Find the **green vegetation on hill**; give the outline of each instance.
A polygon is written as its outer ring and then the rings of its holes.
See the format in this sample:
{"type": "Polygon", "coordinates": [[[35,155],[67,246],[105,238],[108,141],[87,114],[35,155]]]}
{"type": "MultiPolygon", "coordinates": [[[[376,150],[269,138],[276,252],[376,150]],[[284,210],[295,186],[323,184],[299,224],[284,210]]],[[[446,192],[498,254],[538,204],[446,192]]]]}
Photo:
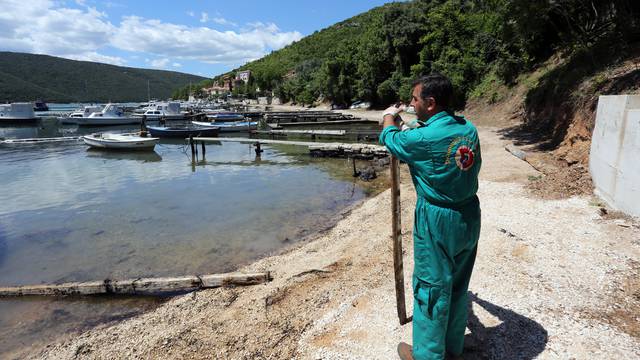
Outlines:
{"type": "MultiPolygon", "coordinates": [[[[390,3],[341,22],[232,71],[231,75],[241,70],[252,70],[252,80],[233,91],[251,97],[272,91],[282,99],[308,104],[320,99],[346,105],[356,100],[366,100],[382,106],[399,99],[407,100],[411,81],[418,75],[437,71],[450,76],[460,95],[493,96],[484,92],[488,79],[509,85],[514,83],[520,74],[530,70],[556,53],[562,53],[566,57],[582,54],[590,54],[603,49],[623,57],[630,44],[640,40],[640,0],[565,0],[543,1],[519,0],[415,0],[410,2],[390,3]]],[[[599,59],[592,55],[594,63],[599,59]]],[[[462,100],[458,107],[465,106],[462,100]]]]}
{"type": "Polygon", "coordinates": [[[69,60],[50,56],[8,52],[0,52],[0,101],[30,101],[41,99],[51,102],[107,102],[146,101],[148,97],[147,83],[151,98],[165,99],[170,97],[174,89],[193,83],[201,82],[205,78],[193,75],[169,71],[154,70],[131,68],[91,62],[69,60]]]}

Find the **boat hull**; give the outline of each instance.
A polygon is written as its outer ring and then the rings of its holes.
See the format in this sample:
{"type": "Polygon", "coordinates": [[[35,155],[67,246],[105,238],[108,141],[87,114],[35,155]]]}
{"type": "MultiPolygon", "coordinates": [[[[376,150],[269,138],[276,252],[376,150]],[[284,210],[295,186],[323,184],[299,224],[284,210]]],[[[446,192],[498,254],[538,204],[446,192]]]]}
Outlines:
{"type": "Polygon", "coordinates": [[[0,124],[10,125],[23,124],[33,124],[37,122],[38,118],[36,117],[17,117],[7,116],[3,116],[1,117],[0,118],[0,124]]]}
{"type": "Polygon", "coordinates": [[[135,117],[138,118],[142,119],[142,116],[146,116],[146,121],[158,121],[164,118],[164,120],[183,120],[187,117],[186,116],[182,114],[161,115],[144,115],[136,114],[135,117]]]}
{"type": "Polygon", "coordinates": [[[152,150],[158,142],[159,138],[144,138],[136,136],[130,136],[103,134],[86,135],[82,137],[83,141],[88,145],[94,148],[120,150],[152,150]]]}
{"type": "Polygon", "coordinates": [[[85,118],[77,118],[76,125],[83,126],[101,126],[116,125],[141,124],[141,118],[131,117],[87,117],[85,118]]]}
{"type": "Polygon", "coordinates": [[[220,132],[243,132],[255,129],[257,128],[257,122],[237,122],[239,123],[229,122],[225,123],[225,122],[220,123],[212,122],[207,122],[191,121],[194,125],[206,127],[218,127],[220,132]]]}

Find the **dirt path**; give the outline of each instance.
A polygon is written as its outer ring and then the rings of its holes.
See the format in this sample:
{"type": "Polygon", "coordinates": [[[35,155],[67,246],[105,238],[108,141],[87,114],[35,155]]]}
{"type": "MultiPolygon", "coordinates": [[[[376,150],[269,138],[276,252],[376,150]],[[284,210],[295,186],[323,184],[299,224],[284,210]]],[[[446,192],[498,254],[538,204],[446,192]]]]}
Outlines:
{"type": "MultiPolygon", "coordinates": [[[[494,128],[481,128],[483,156],[480,191],[483,221],[478,257],[470,289],[473,298],[466,359],[587,359],[640,358],[640,283],[640,241],[638,224],[602,217],[589,198],[577,197],[561,200],[544,200],[531,194],[526,188],[528,177],[540,175],[528,165],[504,151],[505,143],[494,128]]],[[[396,343],[411,340],[411,325],[399,326],[396,318],[391,253],[389,191],[385,191],[352,211],[336,226],[313,241],[300,245],[286,253],[259,261],[242,270],[271,270],[275,279],[269,284],[245,288],[209,290],[178,297],[149,313],[112,325],[99,327],[73,338],[30,353],[33,358],[62,359],[85,358],[287,359],[394,359],[396,343]]],[[[405,167],[403,177],[402,197],[407,295],[411,298],[409,283],[412,260],[411,224],[415,195],[405,167]]]]}

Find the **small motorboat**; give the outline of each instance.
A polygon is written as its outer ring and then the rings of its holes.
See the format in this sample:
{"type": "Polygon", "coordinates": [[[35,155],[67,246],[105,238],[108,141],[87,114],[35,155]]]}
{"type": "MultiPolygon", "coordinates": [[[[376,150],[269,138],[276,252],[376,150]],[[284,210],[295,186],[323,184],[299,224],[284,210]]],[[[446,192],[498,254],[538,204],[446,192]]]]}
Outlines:
{"type": "Polygon", "coordinates": [[[99,133],[88,135],[82,137],[83,141],[88,145],[95,148],[125,150],[152,150],[159,141],[159,138],[149,137],[142,137],[137,135],[129,134],[99,133]]]}
{"type": "Polygon", "coordinates": [[[147,107],[145,111],[141,114],[137,114],[134,116],[144,116],[147,121],[162,120],[160,119],[169,120],[181,120],[185,119],[185,113],[181,112],[179,102],[162,102],[160,103],[155,103],[147,107]]]}
{"type": "Polygon", "coordinates": [[[196,137],[216,137],[219,133],[219,127],[209,127],[195,126],[175,127],[147,126],[147,130],[149,131],[150,135],[154,137],[165,138],[187,138],[191,136],[196,137]]]}
{"type": "Polygon", "coordinates": [[[220,132],[240,132],[252,130],[257,128],[258,122],[246,122],[248,121],[240,122],[208,122],[192,121],[192,124],[199,126],[206,127],[218,127],[220,132]]]}
{"type": "Polygon", "coordinates": [[[85,106],[83,109],[79,109],[71,113],[67,116],[58,117],[62,124],[78,124],[78,118],[85,118],[89,117],[92,113],[96,112],[100,112],[103,108],[100,106],[85,106]]]}
{"type": "Polygon", "coordinates": [[[35,122],[37,118],[35,115],[33,108],[33,103],[22,103],[0,104],[0,123],[30,123],[35,122]]]}
{"type": "Polygon", "coordinates": [[[80,126],[94,126],[117,125],[136,124],[140,124],[142,118],[138,117],[134,117],[125,115],[123,108],[115,104],[109,103],[99,112],[95,112],[86,117],[77,118],[77,124],[80,126]]]}

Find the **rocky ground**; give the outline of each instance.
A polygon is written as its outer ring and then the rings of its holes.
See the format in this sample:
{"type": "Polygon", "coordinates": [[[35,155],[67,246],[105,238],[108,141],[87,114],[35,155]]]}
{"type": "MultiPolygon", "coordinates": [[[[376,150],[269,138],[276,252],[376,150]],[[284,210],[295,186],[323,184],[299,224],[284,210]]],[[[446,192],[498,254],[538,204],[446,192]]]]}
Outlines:
{"type": "MultiPolygon", "coordinates": [[[[504,150],[509,141],[503,138],[498,127],[480,126],[483,155],[483,165],[479,195],[482,208],[482,230],[477,261],[470,287],[471,310],[465,359],[640,359],[640,230],[638,223],[601,208],[597,200],[585,195],[550,199],[529,190],[530,182],[544,175],[504,150]]],[[[279,255],[266,258],[246,267],[240,271],[270,270],[275,279],[268,284],[243,288],[208,290],[177,297],[151,312],[114,324],[103,325],[82,334],[42,348],[30,349],[29,357],[51,359],[100,358],[263,359],[394,359],[397,342],[411,340],[411,325],[400,326],[396,316],[392,253],[389,191],[385,191],[351,211],[333,228],[279,255]]],[[[404,165],[402,195],[405,273],[408,306],[411,310],[410,274],[412,267],[412,226],[415,195],[404,165]]],[[[375,119],[375,112],[359,112],[375,119]]]]}

